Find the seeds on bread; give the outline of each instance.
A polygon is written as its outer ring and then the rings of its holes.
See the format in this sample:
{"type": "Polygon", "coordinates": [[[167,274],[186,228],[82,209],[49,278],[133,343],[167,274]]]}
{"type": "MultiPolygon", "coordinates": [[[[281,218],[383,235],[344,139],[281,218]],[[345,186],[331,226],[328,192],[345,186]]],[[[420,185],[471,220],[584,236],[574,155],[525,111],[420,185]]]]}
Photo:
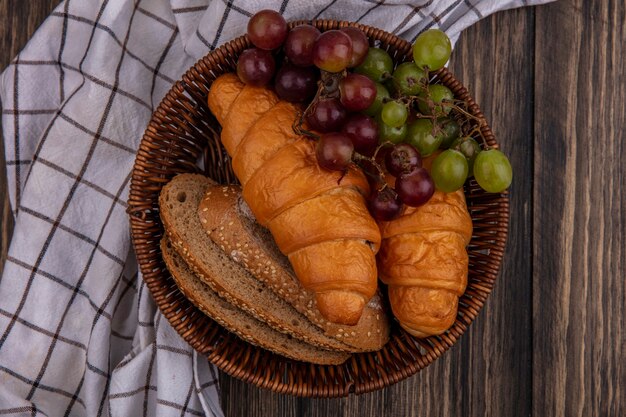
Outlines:
{"type": "Polygon", "coordinates": [[[160,244],[164,260],[178,287],[185,296],[205,314],[227,329],[248,342],[292,359],[319,364],[341,364],[349,357],[348,353],[339,352],[320,349],[276,331],[230,304],[221,298],[207,285],[194,275],[189,267],[175,250],[165,236],[160,244]]]}

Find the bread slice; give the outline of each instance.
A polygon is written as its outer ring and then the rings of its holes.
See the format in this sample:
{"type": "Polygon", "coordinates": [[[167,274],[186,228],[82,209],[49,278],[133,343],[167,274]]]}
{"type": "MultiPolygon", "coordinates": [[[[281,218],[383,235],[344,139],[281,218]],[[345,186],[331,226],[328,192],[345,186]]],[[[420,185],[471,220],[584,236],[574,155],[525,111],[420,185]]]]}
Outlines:
{"type": "Polygon", "coordinates": [[[239,265],[232,261],[227,254],[211,241],[202,227],[197,212],[199,204],[207,188],[215,183],[203,176],[195,174],[182,174],[177,176],[164,186],[159,196],[160,216],[167,234],[174,248],[183,258],[197,276],[222,298],[279,331],[316,346],[342,351],[352,351],[349,346],[333,338],[327,336],[292,307],[276,295],[239,265]]]}
{"type": "Polygon", "coordinates": [[[320,349],[276,331],[230,304],[221,298],[197,277],[193,273],[189,267],[174,249],[165,236],[160,244],[164,260],[168,269],[182,293],[205,314],[217,322],[222,326],[248,342],[286,357],[297,360],[319,364],[341,364],[349,357],[348,353],[320,349]]]}
{"type": "Polygon", "coordinates": [[[380,294],[376,294],[364,310],[359,322],[354,327],[332,323],[324,318],[317,308],[314,293],[305,289],[296,277],[287,258],[279,251],[269,230],[258,224],[241,196],[241,188],[237,186],[210,186],[199,206],[198,213],[203,227],[214,242],[218,244],[235,261],[260,280],[328,335],[342,341],[358,351],[375,351],[381,349],[389,338],[389,321],[386,310],[382,304],[380,294]]]}

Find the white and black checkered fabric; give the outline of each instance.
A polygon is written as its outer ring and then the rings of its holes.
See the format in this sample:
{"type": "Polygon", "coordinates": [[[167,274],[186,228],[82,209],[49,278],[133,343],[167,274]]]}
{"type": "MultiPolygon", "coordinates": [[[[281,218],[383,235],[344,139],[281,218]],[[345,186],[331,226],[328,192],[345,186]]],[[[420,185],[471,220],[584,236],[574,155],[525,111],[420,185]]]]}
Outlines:
{"type": "Polygon", "coordinates": [[[290,19],[329,18],[352,20],[377,26],[412,40],[422,30],[435,26],[445,29],[454,40],[463,28],[496,10],[547,1],[494,1],[459,0],[421,1],[277,0],[262,2],[247,0],[66,0],[60,4],[1,76],[2,121],[10,199],[16,221],[8,258],[0,283],[0,415],[63,416],[220,416],[216,369],[184,343],[157,310],[139,274],[130,242],[126,204],[130,174],[136,149],[153,110],[176,79],[202,55],[244,31],[249,15],[262,8],[274,8],[290,19]]]}

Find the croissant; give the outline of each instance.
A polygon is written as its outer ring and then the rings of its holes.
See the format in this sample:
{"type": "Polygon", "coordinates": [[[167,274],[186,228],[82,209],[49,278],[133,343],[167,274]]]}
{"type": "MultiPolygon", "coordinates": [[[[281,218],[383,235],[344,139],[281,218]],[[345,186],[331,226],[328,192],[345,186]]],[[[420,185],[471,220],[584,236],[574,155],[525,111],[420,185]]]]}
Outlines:
{"type": "Polygon", "coordinates": [[[328,321],[349,325],[357,323],[367,302],[375,294],[377,286],[377,270],[375,256],[380,246],[381,235],[378,226],[369,214],[363,196],[369,194],[369,184],[360,169],[352,168],[344,173],[327,171],[318,166],[315,154],[315,142],[295,134],[292,127],[299,110],[292,104],[279,100],[272,90],[242,84],[234,74],[225,74],[216,79],[209,90],[208,105],[222,127],[221,140],[232,161],[233,170],[242,185],[242,194],[259,224],[269,229],[282,253],[288,257],[296,275],[304,287],[314,292],[319,311],[328,321]]]}
{"type": "Polygon", "coordinates": [[[388,294],[393,313],[405,330],[417,337],[425,337],[443,333],[454,323],[457,313],[459,297],[464,293],[467,284],[468,266],[468,255],[466,249],[472,234],[472,223],[467,208],[462,188],[454,193],[436,192],[426,204],[416,208],[406,206],[398,219],[380,223],[382,238],[381,248],[378,257],[378,267],[381,280],[388,285],[388,294]]]}

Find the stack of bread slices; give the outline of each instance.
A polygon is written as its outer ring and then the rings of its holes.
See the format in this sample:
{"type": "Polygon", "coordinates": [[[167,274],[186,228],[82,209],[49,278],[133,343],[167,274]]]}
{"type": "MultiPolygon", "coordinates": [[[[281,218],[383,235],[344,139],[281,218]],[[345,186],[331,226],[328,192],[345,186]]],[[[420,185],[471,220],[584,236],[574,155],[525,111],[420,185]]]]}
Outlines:
{"type": "Polygon", "coordinates": [[[379,351],[389,339],[389,318],[380,294],[376,294],[366,306],[357,324],[350,326],[332,323],[324,318],[317,309],[314,294],[301,286],[285,256],[280,253],[270,233],[257,223],[241,196],[240,187],[219,185],[206,177],[196,174],[180,174],[163,187],[159,198],[160,214],[166,232],[161,242],[163,257],[172,276],[183,294],[203,312],[224,327],[250,343],[292,359],[319,364],[339,364],[345,362],[353,352],[379,351]]]}

